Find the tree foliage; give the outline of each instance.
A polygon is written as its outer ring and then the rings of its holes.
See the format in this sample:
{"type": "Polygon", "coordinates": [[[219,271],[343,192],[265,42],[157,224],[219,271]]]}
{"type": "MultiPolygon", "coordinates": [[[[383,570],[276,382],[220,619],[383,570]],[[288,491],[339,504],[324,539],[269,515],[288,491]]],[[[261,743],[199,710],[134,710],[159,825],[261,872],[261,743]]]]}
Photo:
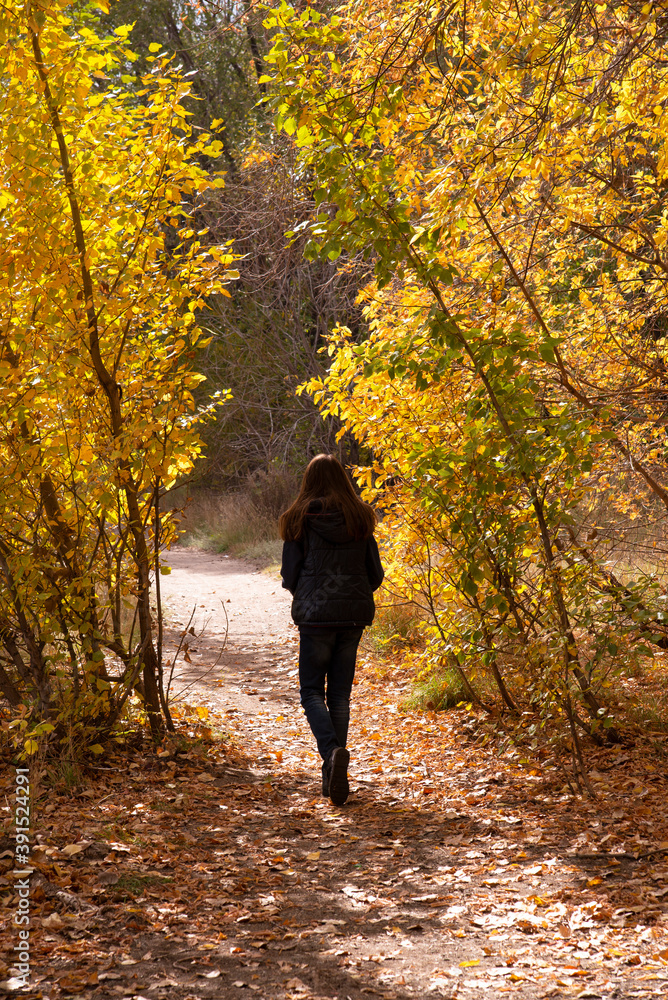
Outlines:
{"type": "Polygon", "coordinates": [[[326,412],[335,413],[374,451],[374,463],[361,473],[370,498],[385,505],[400,592],[420,605],[431,624],[430,658],[460,669],[473,699],[488,700],[473,675],[493,683],[508,710],[529,705],[568,734],[574,754],[579,754],[578,727],[596,734],[613,721],[604,705],[607,689],[643,634],[662,643],[663,606],[651,580],[634,580],[611,568],[611,546],[640,512],[663,520],[668,500],[665,483],[668,132],[667,18],[661,4],[462,2],[432,6],[409,0],[392,4],[352,0],[331,17],[282,4],[266,21],[278,33],[271,54],[277,126],[295,139],[303,170],[314,176],[318,213],[310,227],[312,254],[366,253],[375,263],[375,278],[362,293],[371,336],[356,346],[342,328],[330,344],[332,363],[327,377],[308,386],[326,412]]]}
{"type": "Polygon", "coordinates": [[[183,106],[190,87],[165,58],[155,57],[142,81],[141,101],[118,80],[118,68],[133,58],[126,41],[130,29],[119,27],[113,38],[101,38],[70,16],[68,4],[6,4],[0,16],[1,62],[0,289],[4,306],[0,346],[0,455],[4,484],[0,497],[0,690],[19,711],[18,728],[31,734],[25,745],[30,753],[40,732],[68,739],[74,727],[104,732],[112,727],[133,687],[140,689],[155,734],[167,709],[161,689],[160,621],[151,616],[151,576],[158,570],[160,546],[174,538],[174,520],[160,511],[160,499],[191,466],[200,449],[192,392],[201,378],[192,368],[200,337],[197,319],[207,296],[222,295],[231,260],[228,248],[209,244],[206,232],[191,228],[198,202],[212,183],[197,162],[220,152],[220,145],[205,133],[193,138],[183,106]]]}
{"type": "Polygon", "coordinates": [[[289,484],[294,471],[302,468],[304,455],[337,449],[344,456],[356,455],[355,442],[348,436],[339,446],[334,439],[339,425],[332,419],[323,424],[310,397],[294,395],[302,380],[323,374],[319,352],[322,338],[339,319],[356,332],[362,318],[354,300],[367,270],[354,265],[343,272],[332,261],[303,259],[304,234],[287,246],[284,234],[309,218],[313,205],[309,179],[295,172],[292,144],[274,133],[267,110],[267,83],[262,77],[269,33],[262,27],[262,13],[249,3],[238,5],[222,0],[154,0],[139,5],[135,0],[118,0],[100,20],[105,27],[132,24],[127,40],[137,58],[117,70],[140,95],[142,72],[147,71],[155,51],[170,55],[191,81],[191,90],[183,102],[195,127],[208,129],[221,143],[219,156],[206,155],[206,165],[226,172],[225,188],[209,194],[197,217],[219,243],[233,239],[240,259],[240,276],[229,301],[219,302],[205,324],[212,342],[198,358],[198,368],[206,377],[197,398],[204,399],[212,388],[231,389],[233,401],[204,430],[206,455],[193,476],[198,487],[246,489],[248,478],[270,476],[289,484]]]}
{"type": "MultiPolygon", "coordinates": [[[[228,0],[152,0],[140,3],[135,0],[116,0],[102,17],[97,18],[104,34],[122,25],[131,25],[128,41],[135,57],[118,68],[137,78],[137,86],[141,90],[141,77],[151,67],[151,53],[158,51],[172,58],[189,80],[189,92],[184,98],[184,104],[197,126],[211,132],[220,143],[216,159],[232,180],[236,175],[241,151],[255,131],[263,131],[266,115],[262,104],[267,85],[257,83],[263,69],[262,55],[266,47],[262,26],[250,2],[236,4],[228,0]]],[[[213,158],[210,150],[206,159],[213,158]]]]}

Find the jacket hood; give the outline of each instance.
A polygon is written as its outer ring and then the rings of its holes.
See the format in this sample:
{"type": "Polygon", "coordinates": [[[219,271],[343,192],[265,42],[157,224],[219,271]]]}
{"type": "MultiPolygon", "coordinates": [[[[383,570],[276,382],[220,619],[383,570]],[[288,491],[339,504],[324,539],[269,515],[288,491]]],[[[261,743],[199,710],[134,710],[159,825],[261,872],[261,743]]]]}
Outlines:
{"type": "Polygon", "coordinates": [[[330,543],[341,544],[351,541],[352,537],[348,531],[343,513],[335,509],[326,510],[322,501],[312,501],[307,514],[307,523],[309,528],[330,543]]]}

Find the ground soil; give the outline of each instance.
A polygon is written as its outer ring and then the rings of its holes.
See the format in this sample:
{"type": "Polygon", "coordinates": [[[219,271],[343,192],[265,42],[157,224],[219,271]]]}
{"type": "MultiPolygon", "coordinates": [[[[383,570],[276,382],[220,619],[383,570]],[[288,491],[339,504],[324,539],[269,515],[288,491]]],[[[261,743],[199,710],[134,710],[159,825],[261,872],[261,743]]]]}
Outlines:
{"type": "MultiPolygon", "coordinates": [[[[338,809],[319,793],[319,759],[298,703],[297,638],[278,576],[225,557],[181,549],[168,556],[173,572],[160,578],[170,626],[165,635],[165,660],[175,662],[171,693],[177,731],[157,751],[145,743],[107,755],[77,788],[41,786],[36,790],[32,887],[33,927],[31,988],[19,990],[9,954],[4,968],[5,990],[32,996],[196,1000],[251,997],[404,1000],[409,997],[626,998],[668,996],[668,836],[665,755],[661,747],[624,745],[591,758],[594,799],[571,794],[563,775],[504,749],[466,711],[423,715],[402,709],[407,680],[398,666],[363,649],[353,696],[350,800],[338,809]]],[[[8,914],[17,900],[5,889],[8,914]]]]}

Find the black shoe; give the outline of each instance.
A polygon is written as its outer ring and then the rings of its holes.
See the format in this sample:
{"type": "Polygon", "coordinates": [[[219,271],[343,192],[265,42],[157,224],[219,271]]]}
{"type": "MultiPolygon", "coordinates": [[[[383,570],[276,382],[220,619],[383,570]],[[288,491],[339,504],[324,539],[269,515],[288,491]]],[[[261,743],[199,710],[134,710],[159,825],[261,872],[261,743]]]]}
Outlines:
{"type": "Polygon", "coordinates": [[[328,761],[329,767],[329,789],[328,791],[330,799],[334,805],[339,806],[343,805],[346,801],[349,795],[349,787],[347,771],[350,756],[348,751],[342,747],[337,747],[332,753],[328,761]]]}
{"type": "Polygon", "coordinates": [[[322,795],[329,798],[330,769],[328,765],[328,761],[323,761],[322,768],[322,795]]]}

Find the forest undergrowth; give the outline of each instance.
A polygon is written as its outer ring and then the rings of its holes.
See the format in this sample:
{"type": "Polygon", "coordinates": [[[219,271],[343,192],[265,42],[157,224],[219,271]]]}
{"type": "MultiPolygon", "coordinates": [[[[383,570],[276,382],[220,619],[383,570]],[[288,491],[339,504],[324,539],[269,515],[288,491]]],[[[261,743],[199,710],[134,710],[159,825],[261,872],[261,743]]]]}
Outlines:
{"type": "Polygon", "coordinates": [[[259,472],[234,484],[234,488],[225,491],[183,487],[177,494],[177,503],[184,502],[184,510],[179,526],[179,545],[219,553],[251,561],[262,567],[280,566],[282,543],[278,535],[278,516],[290,503],[297,489],[297,480],[286,469],[279,472],[259,472]]]}

